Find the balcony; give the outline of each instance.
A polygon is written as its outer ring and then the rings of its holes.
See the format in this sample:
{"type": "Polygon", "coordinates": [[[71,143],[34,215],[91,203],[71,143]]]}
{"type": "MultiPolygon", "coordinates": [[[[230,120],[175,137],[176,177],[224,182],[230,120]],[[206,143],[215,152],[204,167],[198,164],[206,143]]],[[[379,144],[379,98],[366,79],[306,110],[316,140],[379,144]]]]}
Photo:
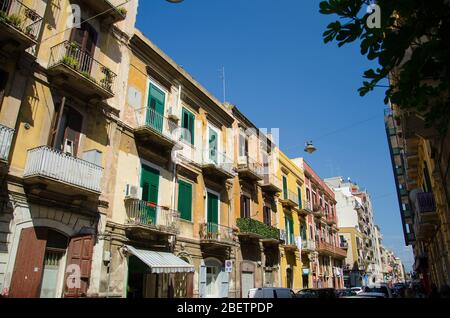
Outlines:
{"type": "Polygon", "coordinates": [[[24,180],[26,184],[33,186],[39,187],[43,186],[54,192],[72,196],[81,195],[93,197],[99,197],[101,190],[101,181],[103,173],[103,168],[91,163],[57,151],[46,146],[42,146],[34,149],[29,150],[24,173],[24,180]]]}
{"type": "Polygon", "coordinates": [[[337,247],[327,242],[323,241],[319,241],[319,242],[316,246],[317,251],[321,254],[331,256],[337,258],[345,258],[347,255],[347,251],[339,247],[337,247]]]}
{"type": "Polygon", "coordinates": [[[336,217],[333,215],[326,215],[326,223],[329,225],[333,225],[337,224],[336,217]]]}
{"type": "Polygon", "coordinates": [[[96,100],[105,100],[114,97],[116,79],[117,75],[108,68],[95,59],[87,52],[79,48],[78,44],[65,41],[51,48],[50,53],[50,58],[48,66],[48,72],[51,77],[53,82],[71,92],[76,91],[78,97],[89,101],[96,100]]]}
{"type": "Polygon", "coordinates": [[[273,193],[278,193],[282,192],[282,182],[276,175],[268,173],[263,176],[263,180],[260,183],[261,189],[266,192],[273,193]]]}
{"type": "Polygon", "coordinates": [[[237,170],[240,178],[245,179],[251,181],[259,181],[263,180],[263,168],[261,164],[257,163],[258,162],[254,159],[248,156],[239,157],[237,170]]]}
{"type": "Polygon", "coordinates": [[[213,223],[205,223],[200,225],[200,244],[204,246],[221,247],[228,247],[235,244],[235,237],[233,229],[229,227],[220,225],[213,223]]]}
{"type": "Polygon", "coordinates": [[[279,199],[283,206],[283,207],[288,208],[297,208],[299,205],[298,194],[288,190],[288,191],[283,193],[281,198],[279,199]]]}
{"type": "Polygon", "coordinates": [[[202,169],[204,174],[209,177],[213,179],[217,179],[224,180],[233,178],[235,174],[233,169],[234,165],[233,160],[231,159],[225,154],[215,150],[207,150],[203,152],[203,158],[202,169]]]}
{"type": "Polygon", "coordinates": [[[325,216],[325,211],[324,207],[319,205],[320,204],[314,204],[313,207],[313,213],[316,218],[321,218],[325,216]]]}
{"type": "Polygon", "coordinates": [[[7,164],[13,137],[14,135],[14,130],[10,128],[0,125],[0,164],[7,164]]]}
{"type": "Polygon", "coordinates": [[[347,241],[343,241],[345,242],[340,242],[340,248],[346,250],[348,249],[349,245],[347,241]]]}
{"type": "Polygon", "coordinates": [[[177,137],[177,132],[179,127],[177,123],[150,108],[143,108],[136,111],[135,115],[137,122],[136,128],[134,129],[134,133],[137,139],[144,144],[150,145],[164,150],[165,151],[171,151],[176,143],[177,137]]]}
{"type": "Polygon", "coordinates": [[[315,246],[315,242],[312,240],[302,240],[302,253],[306,253],[305,254],[314,252],[316,248],[315,246]]]}
{"type": "Polygon", "coordinates": [[[0,42],[6,44],[2,46],[2,51],[13,53],[15,52],[20,53],[37,44],[37,42],[43,19],[36,11],[28,7],[20,1],[16,0],[2,0],[0,3],[0,42]]]}
{"type": "Polygon", "coordinates": [[[264,240],[262,241],[268,242],[270,241],[278,243],[280,239],[280,233],[279,229],[273,227],[265,224],[256,220],[249,218],[241,218],[236,220],[239,231],[239,236],[254,238],[264,240]]]}
{"type": "Polygon", "coordinates": [[[423,192],[421,193],[417,193],[415,200],[413,203],[415,207],[414,232],[416,233],[416,237],[420,239],[428,239],[434,234],[436,226],[439,222],[439,218],[437,213],[433,192],[423,192]]]}
{"type": "Polygon", "coordinates": [[[307,200],[305,201],[303,201],[300,211],[304,214],[312,214],[313,212],[313,206],[311,201],[307,200]]]}
{"type": "Polygon", "coordinates": [[[287,233],[287,231],[285,230],[280,230],[280,240],[283,241],[283,244],[282,244],[285,249],[288,250],[294,251],[298,249],[295,239],[294,234],[292,233],[287,233]]]}
{"type": "Polygon", "coordinates": [[[104,25],[109,25],[121,21],[125,19],[127,14],[126,10],[119,7],[117,9],[117,5],[126,2],[122,0],[111,0],[111,2],[107,0],[94,0],[96,1],[88,0],[79,0],[82,2],[92,10],[93,15],[99,15],[99,18],[104,25]]]}
{"type": "Polygon", "coordinates": [[[125,201],[125,205],[127,217],[126,224],[126,229],[135,236],[141,236],[146,234],[144,233],[149,233],[169,236],[173,236],[179,234],[179,212],[170,209],[166,207],[157,206],[156,204],[132,198],[127,198],[125,201]]]}

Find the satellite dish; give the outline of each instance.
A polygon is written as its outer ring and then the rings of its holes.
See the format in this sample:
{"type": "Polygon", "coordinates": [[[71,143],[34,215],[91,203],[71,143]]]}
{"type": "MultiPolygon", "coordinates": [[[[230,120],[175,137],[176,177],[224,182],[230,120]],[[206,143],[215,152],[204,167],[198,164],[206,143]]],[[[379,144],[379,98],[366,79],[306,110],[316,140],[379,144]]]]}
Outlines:
{"type": "Polygon", "coordinates": [[[310,154],[312,154],[317,151],[317,148],[313,145],[312,140],[311,142],[307,142],[304,151],[310,154]]]}

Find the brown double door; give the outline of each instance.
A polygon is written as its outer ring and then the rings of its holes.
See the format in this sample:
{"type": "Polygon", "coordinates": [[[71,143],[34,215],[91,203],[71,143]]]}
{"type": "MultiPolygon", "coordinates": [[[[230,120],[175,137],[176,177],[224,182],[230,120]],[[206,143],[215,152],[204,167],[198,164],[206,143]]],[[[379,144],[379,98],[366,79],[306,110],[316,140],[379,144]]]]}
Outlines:
{"type": "MultiPolygon", "coordinates": [[[[58,286],[51,286],[57,284],[58,279],[54,279],[58,271],[58,266],[63,263],[62,260],[66,254],[66,270],[70,266],[77,265],[80,269],[80,284],[73,284],[74,288],[68,289],[66,282],[68,281],[70,273],[64,272],[64,297],[81,297],[85,295],[87,291],[89,282],[92,259],[93,243],[93,235],[68,238],[57,232],[47,228],[31,227],[22,230],[20,237],[12,279],[9,292],[9,297],[18,298],[38,298],[45,295],[51,295],[52,287],[56,291],[58,286]]],[[[54,294],[55,297],[61,296],[54,294]]]]}

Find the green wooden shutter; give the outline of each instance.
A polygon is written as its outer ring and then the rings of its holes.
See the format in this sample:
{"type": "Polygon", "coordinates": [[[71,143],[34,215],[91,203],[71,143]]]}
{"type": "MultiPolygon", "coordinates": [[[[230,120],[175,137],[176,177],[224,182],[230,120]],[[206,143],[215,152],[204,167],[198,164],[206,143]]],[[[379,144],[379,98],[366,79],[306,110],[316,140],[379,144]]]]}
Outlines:
{"type": "Polygon", "coordinates": [[[147,224],[156,224],[156,210],[158,202],[159,178],[159,171],[151,168],[143,164],[142,169],[141,179],[142,195],[142,200],[145,202],[140,210],[140,219],[142,223],[147,224]]]}
{"type": "Polygon", "coordinates": [[[301,210],[302,206],[302,194],[300,186],[298,189],[298,199],[299,207],[301,210]]]}
{"type": "Polygon", "coordinates": [[[283,178],[283,191],[284,199],[287,200],[288,198],[288,192],[287,183],[287,179],[284,175],[283,178]]]}
{"type": "Polygon", "coordinates": [[[195,131],[194,127],[195,123],[195,118],[194,114],[193,114],[184,108],[182,110],[182,127],[189,131],[190,133],[190,138],[189,140],[189,136],[183,136],[183,139],[189,142],[193,145],[194,145],[195,135],[195,131]]]}
{"type": "Polygon", "coordinates": [[[192,184],[188,183],[181,180],[179,182],[178,211],[180,212],[180,217],[185,220],[191,221],[192,219],[192,184]]]}
{"type": "Polygon", "coordinates": [[[150,84],[149,91],[148,103],[147,108],[148,108],[146,120],[147,125],[158,131],[162,132],[163,126],[163,121],[165,97],[165,93],[152,84],[150,84]]]}
{"type": "Polygon", "coordinates": [[[209,192],[208,191],[207,200],[207,220],[209,231],[209,232],[216,233],[218,230],[218,221],[219,223],[218,214],[218,196],[209,192]]]}
{"type": "Polygon", "coordinates": [[[287,216],[285,218],[286,226],[285,224],[286,229],[288,244],[292,244],[294,243],[293,222],[292,218],[291,218],[287,216]]]}

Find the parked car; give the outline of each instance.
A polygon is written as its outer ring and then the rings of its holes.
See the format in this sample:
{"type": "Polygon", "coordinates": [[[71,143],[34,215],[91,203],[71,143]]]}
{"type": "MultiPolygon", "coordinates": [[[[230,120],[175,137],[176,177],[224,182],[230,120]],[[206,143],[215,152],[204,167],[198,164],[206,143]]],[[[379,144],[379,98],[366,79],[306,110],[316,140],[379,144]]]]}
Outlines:
{"type": "Polygon", "coordinates": [[[363,289],[364,293],[383,293],[386,297],[384,298],[393,298],[393,295],[391,289],[385,284],[376,284],[378,285],[366,286],[363,289]]]}
{"type": "Polygon", "coordinates": [[[336,290],[337,297],[342,298],[351,296],[355,296],[357,295],[356,291],[355,291],[351,289],[338,289],[340,290],[336,290]]]}
{"type": "Polygon", "coordinates": [[[297,294],[297,298],[320,298],[324,299],[337,298],[336,290],[332,288],[322,288],[318,289],[304,289],[298,292],[297,294]]]}
{"type": "Polygon", "coordinates": [[[361,287],[352,287],[351,290],[355,292],[357,293],[355,294],[359,294],[359,293],[363,292],[363,288],[361,287]]]}
{"type": "Polygon", "coordinates": [[[385,294],[384,293],[366,292],[362,292],[358,294],[359,295],[344,297],[345,298],[387,298],[385,294]]]}
{"type": "Polygon", "coordinates": [[[248,294],[249,298],[296,298],[295,294],[291,289],[287,288],[252,288],[254,289],[250,289],[248,294]]]}

